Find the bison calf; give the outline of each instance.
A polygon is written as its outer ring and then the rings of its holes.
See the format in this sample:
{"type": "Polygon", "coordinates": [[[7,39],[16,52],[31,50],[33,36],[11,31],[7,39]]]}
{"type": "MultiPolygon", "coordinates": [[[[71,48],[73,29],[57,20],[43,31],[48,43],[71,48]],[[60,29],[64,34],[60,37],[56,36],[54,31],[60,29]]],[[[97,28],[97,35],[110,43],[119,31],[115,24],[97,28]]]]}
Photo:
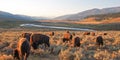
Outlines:
{"type": "Polygon", "coordinates": [[[73,43],[74,43],[74,47],[80,47],[81,43],[80,42],[80,38],[79,37],[75,37],[73,43]]]}
{"type": "Polygon", "coordinates": [[[13,51],[13,55],[14,59],[23,60],[27,60],[28,55],[29,57],[30,50],[30,46],[28,40],[26,38],[22,38],[18,41],[17,48],[13,51]]]}
{"type": "Polygon", "coordinates": [[[103,40],[102,36],[98,36],[96,40],[96,45],[100,47],[101,46],[103,46],[103,40]]]}

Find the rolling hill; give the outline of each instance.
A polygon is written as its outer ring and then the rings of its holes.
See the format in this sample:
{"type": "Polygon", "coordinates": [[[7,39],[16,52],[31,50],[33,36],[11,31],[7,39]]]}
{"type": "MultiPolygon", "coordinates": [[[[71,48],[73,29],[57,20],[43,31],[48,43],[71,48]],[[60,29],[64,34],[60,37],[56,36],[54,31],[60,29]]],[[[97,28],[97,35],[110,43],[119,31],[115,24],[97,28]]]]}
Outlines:
{"type": "Polygon", "coordinates": [[[115,23],[120,23],[120,12],[118,13],[112,13],[104,14],[92,15],[87,17],[82,20],[76,22],[74,23],[83,24],[102,24],[115,23]]]}
{"type": "Polygon", "coordinates": [[[28,20],[28,21],[32,20],[30,21],[35,20],[43,20],[48,18],[40,17],[35,17],[23,15],[18,15],[6,12],[2,11],[0,11],[0,21],[21,21],[28,20]]]}
{"type": "Polygon", "coordinates": [[[2,11],[0,11],[0,28],[18,28],[20,24],[32,23],[30,24],[35,23],[41,23],[36,20],[43,20],[47,18],[41,17],[35,17],[23,15],[18,15],[6,12],[2,11]]]}
{"type": "Polygon", "coordinates": [[[112,13],[116,13],[120,12],[120,7],[112,7],[108,8],[98,9],[96,8],[92,9],[81,12],[74,14],[70,14],[62,16],[60,16],[53,19],[60,20],[83,20],[85,17],[93,15],[104,14],[112,13]]]}

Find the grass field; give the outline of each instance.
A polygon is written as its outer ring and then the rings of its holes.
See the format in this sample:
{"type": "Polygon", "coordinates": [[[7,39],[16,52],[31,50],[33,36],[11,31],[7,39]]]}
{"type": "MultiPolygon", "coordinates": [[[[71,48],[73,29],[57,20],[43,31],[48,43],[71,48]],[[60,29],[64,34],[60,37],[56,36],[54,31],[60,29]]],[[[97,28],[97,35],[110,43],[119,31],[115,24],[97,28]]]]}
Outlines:
{"type": "MultiPolygon", "coordinates": [[[[41,44],[39,48],[40,49],[35,50],[31,49],[31,52],[29,57],[28,60],[60,60],[58,59],[63,60],[119,60],[120,58],[120,31],[95,31],[96,35],[95,36],[87,35],[85,36],[83,35],[84,31],[71,31],[69,32],[77,34],[73,37],[73,38],[77,36],[81,38],[81,46],[79,47],[72,47],[72,44],[67,43],[63,43],[62,40],[63,34],[65,31],[66,30],[60,31],[61,30],[55,31],[54,29],[55,34],[52,38],[50,35],[50,45],[51,45],[50,47],[45,49],[41,47],[41,44]],[[100,35],[102,34],[102,36],[104,40],[104,44],[102,48],[96,48],[95,45],[95,38],[100,35]],[[103,33],[108,33],[107,35],[103,35],[103,33]]],[[[50,30],[40,30],[18,29],[19,30],[15,29],[0,29],[0,39],[1,37],[0,42],[0,60],[13,60],[12,55],[12,50],[16,48],[17,41],[18,41],[22,33],[26,32],[35,33],[39,33],[44,34],[49,36],[49,34],[47,34],[53,30],[49,31],[50,30]]]]}

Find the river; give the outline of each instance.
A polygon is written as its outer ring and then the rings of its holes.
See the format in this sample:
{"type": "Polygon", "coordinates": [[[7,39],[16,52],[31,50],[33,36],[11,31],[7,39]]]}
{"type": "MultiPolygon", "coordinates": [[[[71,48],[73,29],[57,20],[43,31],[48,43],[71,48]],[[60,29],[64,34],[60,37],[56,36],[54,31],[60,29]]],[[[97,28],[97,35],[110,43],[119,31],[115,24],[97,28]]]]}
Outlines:
{"type": "Polygon", "coordinates": [[[62,29],[66,30],[64,29],[69,30],[75,30],[80,31],[78,30],[83,31],[95,31],[91,29],[79,28],[75,28],[67,27],[63,27],[51,26],[38,25],[34,24],[22,24],[19,26],[24,27],[33,27],[46,28],[58,29],[62,29]]]}

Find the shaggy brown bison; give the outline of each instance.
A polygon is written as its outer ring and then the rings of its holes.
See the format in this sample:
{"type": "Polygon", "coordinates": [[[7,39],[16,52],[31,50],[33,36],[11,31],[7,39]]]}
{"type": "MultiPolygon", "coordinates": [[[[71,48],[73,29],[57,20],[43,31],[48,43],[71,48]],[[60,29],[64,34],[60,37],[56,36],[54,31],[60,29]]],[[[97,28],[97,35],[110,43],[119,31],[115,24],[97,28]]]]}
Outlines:
{"type": "Polygon", "coordinates": [[[50,36],[54,36],[54,32],[50,32],[49,34],[50,36]]]}
{"type": "Polygon", "coordinates": [[[75,36],[75,33],[73,31],[72,35],[75,36]]]}
{"type": "Polygon", "coordinates": [[[83,36],[84,35],[90,35],[90,32],[84,32],[83,36]]]}
{"type": "Polygon", "coordinates": [[[90,33],[92,34],[90,35],[95,36],[95,33],[93,32],[90,33]]]}
{"type": "Polygon", "coordinates": [[[80,47],[81,43],[80,42],[80,38],[79,37],[75,37],[73,41],[74,45],[74,47],[80,47]]]}
{"type": "Polygon", "coordinates": [[[103,35],[107,35],[107,33],[103,33],[103,35]]]}
{"type": "Polygon", "coordinates": [[[30,38],[30,45],[35,49],[37,49],[40,43],[41,44],[45,44],[45,47],[47,44],[48,48],[50,46],[49,39],[50,39],[49,36],[48,36],[41,34],[32,34],[30,38]]]}
{"type": "Polygon", "coordinates": [[[30,41],[30,37],[32,33],[22,33],[22,37],[25,38],[27,38],[28,41],[30,41]]]}
{"type": "Polygon", "coordinates": [[[29,57],[30,49],[30,45],[27,39],[26,38],[22,38],[18,41],[17,48],[13,51],[13,55],[14,59],[23,60],[27,60],[28,55],[29,57]]]}
{"type": "Polygon", "coordinates": [[[103,46],[103,40],[102,36],[98,36],[96,40],[96,45],[100,47],[101,46],[103,46]]]}
{"type": "Polygon", "coordinates": [[[64,32],[63,41],[64,42],[72,40],[72,36],[73,37],[69,32],[68,30],[65,34],[64,32]]]}

